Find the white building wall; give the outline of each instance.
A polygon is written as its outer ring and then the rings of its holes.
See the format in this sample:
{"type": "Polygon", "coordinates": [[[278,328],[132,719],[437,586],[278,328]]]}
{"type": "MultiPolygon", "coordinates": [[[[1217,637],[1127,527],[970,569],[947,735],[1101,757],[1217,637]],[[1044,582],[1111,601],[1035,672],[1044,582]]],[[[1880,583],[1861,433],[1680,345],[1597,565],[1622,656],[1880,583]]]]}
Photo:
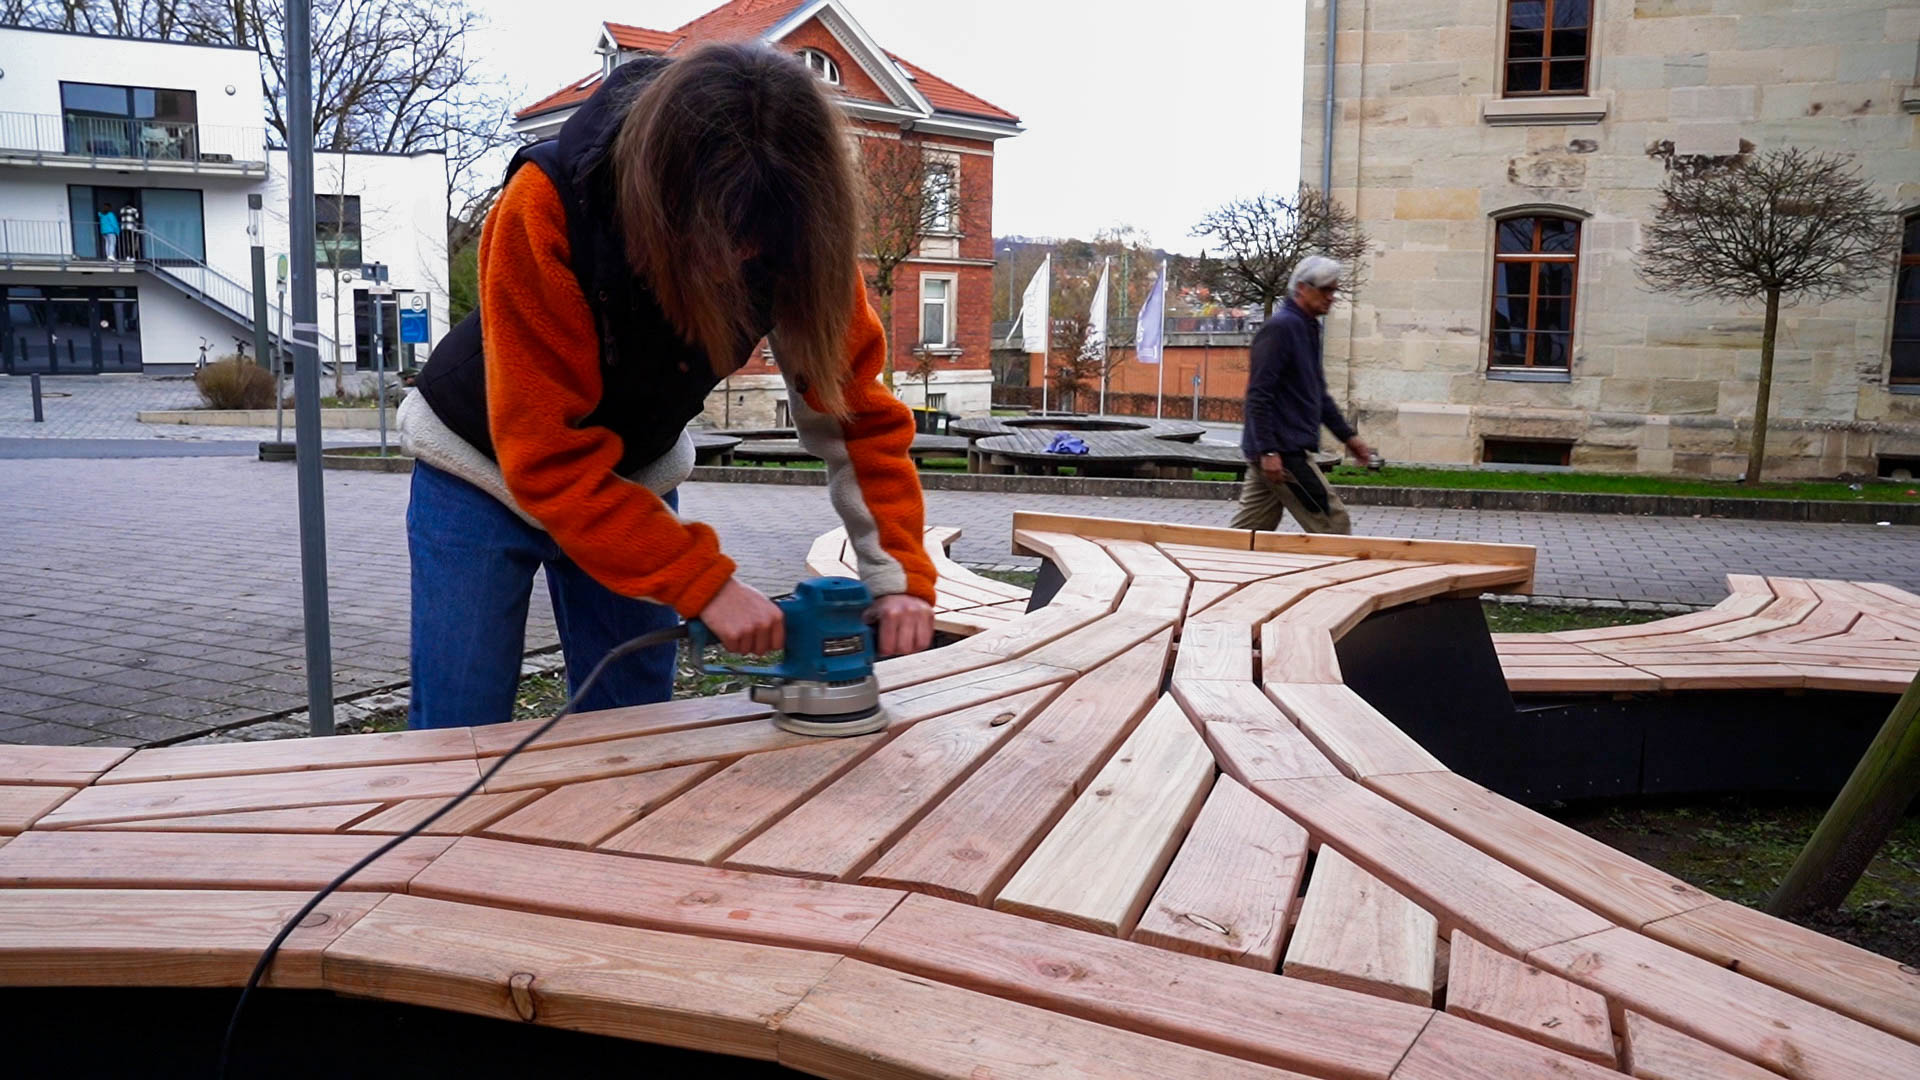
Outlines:
{"type": "Polygon", "coordinates": [[[142,41],[0,27],[0,58],[4,58],[5,77],[0,79],[0,112],[58,116],[61,111],[60,81],[87,82],[195,91],[199,123],[218,129],[264,129],[263,92],[258,54],[252,49],[142,41]]]}

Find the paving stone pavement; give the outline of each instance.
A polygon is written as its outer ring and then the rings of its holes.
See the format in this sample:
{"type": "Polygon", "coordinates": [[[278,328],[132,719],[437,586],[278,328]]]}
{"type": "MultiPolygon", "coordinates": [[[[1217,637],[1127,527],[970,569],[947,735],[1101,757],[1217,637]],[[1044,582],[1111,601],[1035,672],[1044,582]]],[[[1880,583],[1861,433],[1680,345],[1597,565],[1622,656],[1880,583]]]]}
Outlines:
{"type": "MultiPolygon", "coordinates": [[[[42,376],[43,422],[32,421],[31,380],[24,376],[0,376],[0,439],[82,439],[105,440],[149,439],[193,443],[259,442],[275,438],[275,428],[145,424],[136,419],[138,412],[200,408],[203,403],[190,377],[176,376],[161,377],[133,374],[112,374],[89,376],[42,376]]],[[[369,443],[371,432],[352,429],[322,429],[324,444],[369,443]]],[[[286,411],[285,437],[293,439],[293,414],[286,411]]]]}
{"type": "MultiPolygon", "coordinates": [[[[294,468],[242,458],[193,457],[120,460],[12,460],[0,469],[0,742],[135,744],[179,740],[305,705],[294,468]]],[[[1540,595],[1702,604],[1720,600],[1727,571],[1880,580],[1920,591],[1920,528],[1358,507],[1353,512],[1358,530],[1396,536],[1531,543],[1541,548],[1536,590],[1540,595]]],[[[336,692],[345,695],[392,687],[406,679],[408,577],[403,525],[408,479],[392,474],[328,472],[326,476],[336,692]]],[[[804,555],[813,537],[837,524],[822,488],[689,483],[683,490],[684,511],[717,527],[747,580],[768,591],[783,590],[804,574],[804,555]]],[[[929,492],[928,520],[966,530],[954,553],[964,564],[1032,564],[1007,553],[1014,509],[1223,525],[1232,513],[1228,502],[929,492]]],[[[536,585],[528,647],[547,648],[556,642],[544,589],[536,585]]]]}

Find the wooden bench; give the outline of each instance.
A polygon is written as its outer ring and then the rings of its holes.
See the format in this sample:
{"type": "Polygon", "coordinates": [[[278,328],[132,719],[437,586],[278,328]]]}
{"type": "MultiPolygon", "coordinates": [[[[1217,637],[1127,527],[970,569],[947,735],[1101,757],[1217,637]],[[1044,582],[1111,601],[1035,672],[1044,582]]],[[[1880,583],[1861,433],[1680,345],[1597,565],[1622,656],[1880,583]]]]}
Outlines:
{"type": "MultiPolygon", "coordinates": [[[[1025,590],[966,572],[946,555],[957,529],[928,529],[926,548],[941,570],[939,622],[961,641],[880,665],[889,729],[843,742],[790,736],[741,695],[570,717],[435,830],[379,860],[290,937],[268,981],[767,1060],[825,1077],[1134,1077],[1410,1080],[1498,1077],[1852,1080],[1920,1076],[1920,976],[1884,958],[1707,895],[1458,776],[1343,685],[1332,645],[1369,615],[1426,599],[1530,587],[1535,552],[1522,546],[1294,535],[1018,513],[1014,550],[1051,559],[1066,585],[1030,614],[1025,590]]],[[[520,722],[489,728],[146,750],[0,746],[0,985],[232,987],[305,893],[467,784],[529,729],[520,722]]],[[[1920,625],[1920,601],[1880,586],[1742,579],[1722,609],[1650,626],[1501,640],[1510,668],[1639,665],[1638,655],[1716,656],[1742,641],[1755,666],[1791,650],[1803,687],[1847,654],[1905,656],[1920,625]]],[[[828,534],[808,554],[815,573],[856,573],[844,534],[828,534]]]]}

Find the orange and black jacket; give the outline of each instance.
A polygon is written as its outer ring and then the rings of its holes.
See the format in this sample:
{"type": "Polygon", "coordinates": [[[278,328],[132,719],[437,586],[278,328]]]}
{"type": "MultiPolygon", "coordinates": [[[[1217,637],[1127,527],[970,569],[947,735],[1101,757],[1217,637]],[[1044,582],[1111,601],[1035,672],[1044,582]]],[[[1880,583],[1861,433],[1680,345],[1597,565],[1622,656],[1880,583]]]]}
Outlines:
{"type": "MultiPolygon", "coordinates": [[[[720,379],[704,350],[680,338],[624,256],[606,155],[626,99],[663,61],[623,64],[553,139],[520,151],[483,230],[479,255],[479,310],[442,340],[415,384],[429,407],[456,435],[496,462],[515,504],[550,533],[564,553],[614,592],[669,604],[688,617],[697,614],[735,571],[711,527],[680,519],[652,490],[627,478],[672,449],[720,379]]],[[[911,413],[878,382],[886,347],[883,329],[861,288],[848,335],[847,420],[821,413],[815,396],[789,382],[791,409],[801,440],[828,464],[830,495],[844,522],[864,580],[876,596],[904,592],[932,602],[935,573],[922,545],[923,504],[917,476],[907,452],[914,434],[911,413]]],[[[748,359],[756,342],[745,339],[726,367],[734,371],[748,359]]]]}

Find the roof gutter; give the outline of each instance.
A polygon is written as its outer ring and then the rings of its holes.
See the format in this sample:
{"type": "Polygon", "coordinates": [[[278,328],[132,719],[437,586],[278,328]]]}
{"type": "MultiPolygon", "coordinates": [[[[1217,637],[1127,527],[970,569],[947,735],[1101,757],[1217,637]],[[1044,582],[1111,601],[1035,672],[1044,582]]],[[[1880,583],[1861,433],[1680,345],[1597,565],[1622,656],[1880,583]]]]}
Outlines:
{"type": "Polygon", "coordinates": [[[1321,188],[1323,196],[1330,197],[1331,193],[1333,138],[1335,108],[1335,72],[1337,45],[1338,0],[1328,0],[1328,13],[1326,23],[1325,73],[1325,103],[1323,125],[1322,167],[1321,188]]]}

